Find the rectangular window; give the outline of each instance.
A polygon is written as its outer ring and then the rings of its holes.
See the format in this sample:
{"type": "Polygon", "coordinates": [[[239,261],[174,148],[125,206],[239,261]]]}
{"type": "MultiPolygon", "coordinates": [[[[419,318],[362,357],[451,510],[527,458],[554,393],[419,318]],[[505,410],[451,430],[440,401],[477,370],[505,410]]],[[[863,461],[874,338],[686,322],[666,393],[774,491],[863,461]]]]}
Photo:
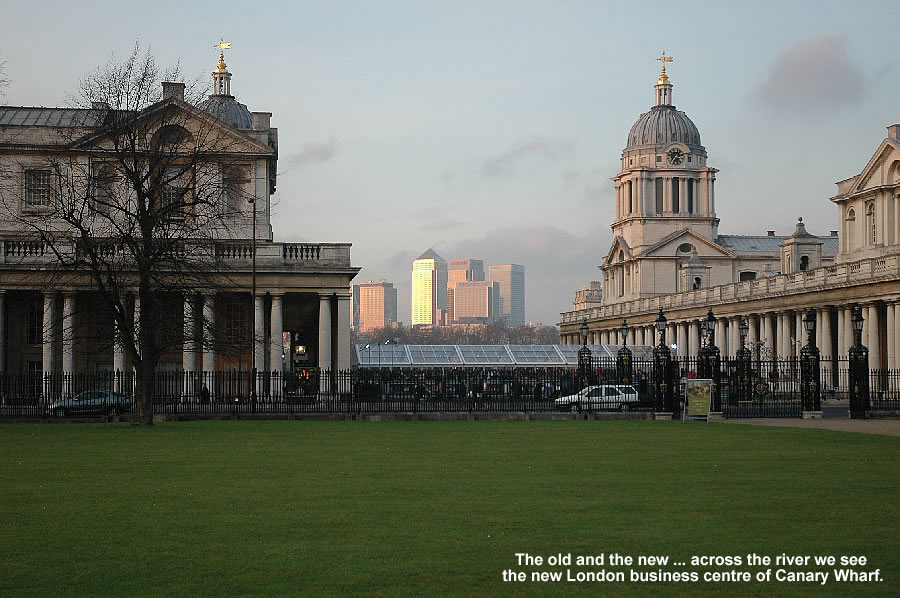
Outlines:
{"type": "Polygon", "coordinates": [[[40,296],[35,296],[28,303],[26,338],[27,344],[34,345],[42,344],[43,340],[43,304],[40,296]]]}
{"type": "Polygon", "coordinates": [[[186,204],[188,203],[188,195],[190,191],[184,181],[186,174],[180,168],[174,167],[172,168],[167,168],[162,183],[162,187],[160,207],[160,211],[163,217],[170,220],[182,220],[184,217],[186,204]]]}
{"type": "Polygon", "coordinates": [[[114,168],[109,164],[101,162],[91,162],[90,179],[91,207],[94,211],[108,214],[111,210],[114,199],[114,185],[116,178],[114,168]]]}
{"type": "Polygon", "coordinates": [[[677,176],[672,179],[672,198],[673,212],[676,213],[680,212],[680,180],[677,176]]]}
{"type": "Polygon", "coordinates": [[[687,211],[690,213],[694,213],[694,180],[689,178],[686,182],[687,186],[687,211]]]}
{"type": "Polygon", "coordinates": [[[222,167],[223,175],[223,185],[227,202],[226,207],[227,213],[233,214],[241,213],[249,204],[252,197],[252,188],[250,188],[251,178],[251,164],[229,164],[222,167]]]}
{"type": "Polygon", "coordinates": [[[51,174],[50,170],[45,170],[31,169],[25,171],[25,183],[24,203],[25,207],[30,208],[48,207],[51,205],[50,200],[50,182],[51,174]]]}
{"type": "Polygon", "coordinates": [[[656,191],[655,195],[656,211],[657,214],[662,214],[664,209],[663,196],[663,192],[664,186],[663,179],[659,178],[655,182],[656,191]]]}

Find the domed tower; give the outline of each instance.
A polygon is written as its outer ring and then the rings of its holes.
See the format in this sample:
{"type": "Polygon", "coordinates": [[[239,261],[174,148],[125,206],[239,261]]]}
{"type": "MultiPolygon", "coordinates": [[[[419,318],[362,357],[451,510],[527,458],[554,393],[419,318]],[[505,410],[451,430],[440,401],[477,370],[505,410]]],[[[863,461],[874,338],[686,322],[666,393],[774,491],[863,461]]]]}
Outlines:
{"type": "Polygon", "coordinates": [[[714,185],[716,169],[707,167],[707,153],[701,142],[699,131],[691,119],[682,111],[678,111],[672,102],[672,85],[666,73],[666,63],[672,61],[672,57],[665,55],[658,59],[664,63],[655,89],[655,104],[649,112],[641,114],[630,130],[625,148],[622,153],[620,173],[614,179],[617,199],[615,220],[612,226],[614,235],[622,237],[633,253],[638,254],[677,230],[688,228],[708,239],[716,240],[718,223],[714,207],[714,185]]]}
{"type": "MultiPolygon", "coordinates": [[[[716,241],[718,225],[714,204],[714,183],[717,170],[707,166],[707,155],[696,126],[684,112],[676,110],[672,98],[673,87],[666,72],[666,63],[673,61],[673,57],[663,55],[661,72],[655,87],[655,103],[648,112],[641,114],[630,130],[621,158],[621,172],[613,178],[616,190],[616,216],[612,225],[613,243],[601,266],[604,287],[603,304],[675,292],[685,286],[682,269],[690,264],[694,273],[706,268],[708,259],[725,257],[716,241]]],[[[710,277],[705,274],[698,278],[705,287],[710,277]]],[[[690,278],[692,286],[698,277],[690,278]]]]}
{"type": "Polygon", "coordinates": [[[220,50],[220,57],[216,69],[212,72],[213,80],[212,94],[205,100],[199,104],[199,108],[236,129],[243,130],[251,130],[253,126],[251,114],[247,106],[237,101],[230,91],[231,75],[224,61],[224,49],[230,48],[230,43],[223,42],[216,45],[220,50]]]}

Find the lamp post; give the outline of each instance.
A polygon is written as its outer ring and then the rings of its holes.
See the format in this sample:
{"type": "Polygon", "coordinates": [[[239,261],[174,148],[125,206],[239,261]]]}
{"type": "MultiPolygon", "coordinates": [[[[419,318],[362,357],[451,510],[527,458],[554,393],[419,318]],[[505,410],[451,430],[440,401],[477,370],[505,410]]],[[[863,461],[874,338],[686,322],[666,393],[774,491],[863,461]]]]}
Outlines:
{"type": "Polygon", "coordinates": [[[746,340],[749,330],[749,324],[746,318],[742,318],[738,328],[740,340],[740,347],[736,353],[737,363],[737,395],[739,400],[748,401],[752,399],[752,353],[746,345],[746,340]]]}
{"type": "Polygon", "coordinates": [[[583,346],[578,353],[578,362],[579,390],[589,385],[589,378],[588,374],[591,366],[591,351],[587,346],[587,342],[589,330],[586,318],[581,325],[580,331],[583,342],[583,346]]]}
{"type": "Polygon", "coordinates": [[[257,397],[257,378],[258,374],[257,363],[257,352],[259,348],[256,326],[256,297],[257,293],[256,256],[257,251],[256,242],[256,218],[255,195],[250,195],[249,200],[251,205],[252,215],[252,240],[251,263],[252,274],[251,293],[251,308],[253,315],[252,353],[253,359],[251,374],[251,378],[250,401],[252,406],[255,406],[257,397]]]}
{"type": "Polygon", "coordinates": [[[654,371],[654,401],[656,411],[672,413],[674,409],[673,392],[672,360],[670,350],[665,341],[665,331],[667,324],[667,320],[661,307],[654,325],[659,335],[659,344],[653,349],[654,371]]]}
{"type": "Polygon", "coordinates": [[[714,341],[715,326],[717,319],[710,308],[706,316],[701,321],[701,326],[706,337],[704,346],[698,351],[698,378],[713,380],[713,403],[712,410],[719,413],[722,409],[721,404],[720,382],[721,374],[721,357],[719,348],[715,346],[714,341]]]}
{"type": "Polygon", "coordinates": [[[849,348],[849,388],[850,418],[857,419],[864,419],[870,407],[869,398],[869,375],[868,348],[862,345],[862,333],[864,322],[860,306],[855,306],[851,318],[851,322],[855,336],[855,344],[849,348]]]}
{"type": "Polygon", "coordinates": [[[616,367],[617,379],[619,384],[632,384],[632,352],[627,347],[627,336],[629,329],[627,320],[623,320],[620,329],[623,341],[622,346],[617,353],[616,360],[616,367]]]}
{"type": "Polygon", "coordinates": [[[820,364],[820,352],[815,343],[816,321],[816,312],[811,307],[801,321],[807,333],[807,345],[801,348],[800,355],[801,381],[801,402],[803,411],[821,411],[820,364]]]}

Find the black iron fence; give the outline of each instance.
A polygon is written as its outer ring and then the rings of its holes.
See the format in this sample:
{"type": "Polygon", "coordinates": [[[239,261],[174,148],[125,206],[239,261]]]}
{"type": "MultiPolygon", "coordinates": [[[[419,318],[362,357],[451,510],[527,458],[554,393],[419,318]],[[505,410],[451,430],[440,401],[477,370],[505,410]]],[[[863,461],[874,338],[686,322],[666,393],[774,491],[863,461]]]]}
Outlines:
{"type": "MultiPolygon", "coordinates": [[[[593,359],[570,368],[360,368],[346,371],[258,372],[255,378],[247,371],[203,372],[158,372],[154,379],[153,412],[167,414],[319,413],[545,411],[681,411],[686,380],[710,375],[709,367],[693,359],[672,359],[667,373],[653,360],[633,360],[625,368],[621,362],[593,359]],[[607,387],[588,396],[580,389],[598,385],[607,387]]],[[[0,417],[51,417],[63,415],[107,415],[127,412],[134,393],[133,373],[92,374],[53,374],[0,375],[0,417]]],[[[722,357],[715,378],[713,408],[728,417],[800,417],[803,410],[801,364],[798,360],[741,360],[722,357]]],[[[900,410],[900,370],[869,370],[867,410],[900,410]]],[[[849,364],[841,361],[836,368],[822,366],[819,387],[824,398],[848,399],[849,364]]]]}

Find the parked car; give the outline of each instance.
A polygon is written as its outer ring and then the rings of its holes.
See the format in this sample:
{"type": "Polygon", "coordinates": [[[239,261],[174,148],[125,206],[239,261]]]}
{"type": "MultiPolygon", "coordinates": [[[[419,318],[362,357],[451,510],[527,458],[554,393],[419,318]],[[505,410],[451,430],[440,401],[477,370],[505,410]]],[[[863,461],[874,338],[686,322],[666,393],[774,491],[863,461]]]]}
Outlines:
{"type": "Polygon", "coordinates": [[[75,415],[117,415],[131,410],[131,400],[123,395],[111,391],[99,390],[88,390],[75,395],[71,398],[54,401],[47,406],[47,413],[55,417],[63,417],[75,415]]]}
{"type": "Polygon", "coordinates": [[[561,397],[555,400],[555,408],[562,411],[571,411],[575,412],[586,411],[609,410],[628,411],[639,403],[638,391],[631,385],[596,385],[587,387],[575,394],[561,397]]]}

